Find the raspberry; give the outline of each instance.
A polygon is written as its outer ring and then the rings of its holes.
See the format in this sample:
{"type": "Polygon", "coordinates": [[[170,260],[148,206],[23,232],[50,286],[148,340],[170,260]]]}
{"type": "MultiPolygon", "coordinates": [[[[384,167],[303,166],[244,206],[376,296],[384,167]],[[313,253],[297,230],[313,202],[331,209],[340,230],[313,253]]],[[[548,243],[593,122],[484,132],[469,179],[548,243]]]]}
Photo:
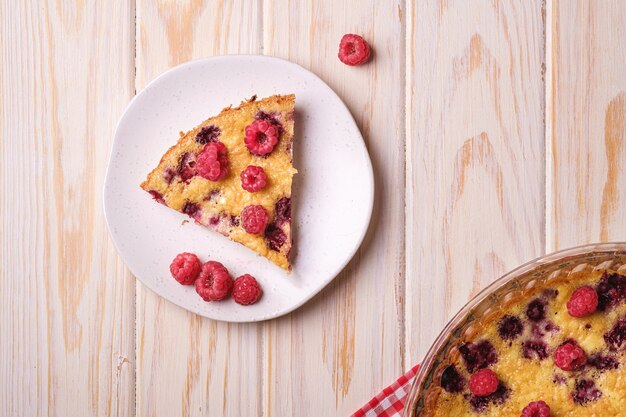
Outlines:
{"type": "Polygon", "coordinates": [[[285,221],[290,222],[291,220],[291,199],[288,197],[282,197],[275,205],[275,210],[276,221],[279,225],[285,222],[285,221]]]}
{"type": "Polygon", "coordinates": [[[613,351],[617,351],[626,348],[626,317],[623,317],[615,323],[611,330],[604,334],[604,338],[609,350],[613,351]]]}
{"type": "Polygon", "coordinates": [[[578,318],[587,316],[595,312],[598,306],[598,295],[595,289],[589,286],[583,286],[574,291],[567,302],[567,309],[570,315],[578,318]]]}
{"type": "Polygon", "coordinates": [[[522,411],[521,417],[550,417],[550,407],[543,401],[536,401],[528,404],[522,411]]]}
{"type": "Polygon", "coordinates": [[[240,176],[242,184],[242,188],[250,192],[255,192],[260,190],[264,188],[267,184],[267,177],[262,167],[250,165],[245,170],[241,172],[240,176]]]}
{"type": "Polygon", "coordinates": [[[245,137],[244,141],[249,151],[253,154],[259,156],[263,156],[272,152],[278,141],[279,130],[277,126],[267,121],[268,120],[257,119],[245,128],[245,137]]]}
{"type": "Polygon", "coordinates": [[[233,286],[233,280],[225,267],[221,263],[213,261],[209,261],[202,265],[200,274],[198,278],[195,282],[195,288],[197,293],[202,297],[204,301],[217,301],[222,300],[228,296],[233,286]]]}
{"type": "Polygon", "coordinates": [[[196,142],[204,145],[210,142],[215,142],[219,136],[221,132],[218,127],[213,125],[209,125],[202,128],[196,136],[195,139],[196,142]]]}
{"type": "Polygon", "coordinates": [[[581,367],[586,363],[587,359],[586,355],[582,348],[574,341],[567,341],[556,349],[553,356],[555,364],[561,369],[567,371],[571,371],[581,367]]]}
{"type": "Polygon", "coordinates": [[[494,393],[498,388],[499,382],[496,374],[490,369],[486,368],[482,369],[471,375],[469,382],[469,388],[471,393],[475,395],[480,397],[484,397],[494,393]]]}
{"type": "Polygon", "coordinates": [[[262,291],[256,279],[252,276],[248,274],[244,274],[236,279],[234,283],[232,295],[236,303],[243,305],[248,305],[253,304],[258,301],[262,294],[262,291]]]}
{"type": "Polygon", "coordinates": [[[544,342],[535,340],[527,340],[522,345],[522,356],[527,359],[534,359],[543,360],[548,357],[548,347],[544,342]]]}
{"type": "Polygon", "coordinates": [[[213,181],[218,181],[224,179],[228,174],[228,160],[226,147],[220,142],[209,142],[204,148],[200,154],[198,154],[196,161],[196,169],[198,174],[204,178],[213,181]]]}
{"type": "Polygon", "coordinates": [[[193,202],[187,201],[189,202],[186,202],[182,209],[182,212],[195,219],[197,219],[201,214],[201,208],[199,204],[193,202]]]}
{"type": "Polygon", "coordinates": [[[180,157],[179,164],[177,168],[177,172],[180,176],[182,181],[187,181],[196,175],[196,155],[191,152],[186,152],[180,157]]]}
{"type": "Polygon", "coordinates": [[[360,65],[366,62],[370,57],[370,48],[368,44],[361,36],[353,34],[347,34],[342,37],[340,43],[338,56],[340,61],[347,65],[352,66],[360,65]]]}
{"type": "Polygon", "coordinates": [[[247,206],[242,210],[241,215],[244,230],[251,234],[261,234],[265,230],[269,217],[267,210],[261,205],[250,205],[252,206],[247,206]]]}
{"type": "Polygon", "coordinates": [[[583,379],[576,382],[575,390],[572,394],[572,398],[575,403],[581,405],[598,400],[602,396],[602,392],[596,388],[595,383],[591,380],[583,379]]]}
{"type": "Polygon", "coordinates": [[[287,237],[285,233],[278,227],[273,223],[268,225],[265,231],[265,238],[266,242],[270,249],[275,251],[279,251],[282,246],[286,243],[287,237]]]}
{"type": "Polygon", "coordinates": [[[170,265],[170,271],[173,277],[182,285],[192,285],[200,273],[201,267],[201,262],[195,254],[185,252],[177,255],[170,265]]]}

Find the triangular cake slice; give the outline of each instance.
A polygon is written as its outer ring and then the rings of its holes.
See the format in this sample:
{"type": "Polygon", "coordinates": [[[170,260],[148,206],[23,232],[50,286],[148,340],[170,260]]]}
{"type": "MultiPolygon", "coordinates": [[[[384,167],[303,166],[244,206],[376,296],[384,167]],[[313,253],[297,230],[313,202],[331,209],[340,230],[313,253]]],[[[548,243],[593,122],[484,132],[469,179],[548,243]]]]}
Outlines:
{"type": "Polygon", "coordinates": [[[292,163],[292,147],[294,128],[294,95],[276,95],[259,101],[254,97],[235,108],[225,108],[220,114],[205,121],[192,130],[181,135],[179,142],[167,151],[158,165],[141,185],[157,201],[173,209],[188,215],[198,223],[216,231],[246,246],[285,269],[291,269],[289,256],[292,245],[291,220],[291,196],[292,176],[297,172],[292,163]]]}

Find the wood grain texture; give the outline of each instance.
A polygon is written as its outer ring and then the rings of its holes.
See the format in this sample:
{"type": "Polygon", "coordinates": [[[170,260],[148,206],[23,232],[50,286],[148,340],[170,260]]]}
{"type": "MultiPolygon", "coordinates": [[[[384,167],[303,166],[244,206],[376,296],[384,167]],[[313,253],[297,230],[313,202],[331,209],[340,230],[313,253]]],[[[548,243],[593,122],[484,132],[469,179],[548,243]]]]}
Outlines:
{"type": "Polygon", "coordinates": [[[93,2],[24,1],[0,3],[0,42],[2,54],[0,69],[0,236],[0,416],[129,416],[134,411],[134,281],[118,258],[105,226],[101,198],[103,181],[115,124],[133,93],[133,4],[122,1],[93,2]]]}
{"type": "MultiPolygon", "coordinates": [[[[260,416],[262,406],[261,353],[262,339],[261,324],[228,324],[209,320],[188,312],[166,301],[138,283],[137,288],[137,416],[227,416],[260,416]]],[[[142,88],[157,75],[173,66],[189,60],[218,54],[239,53],[260,53],[261,37],[261,10],[259,1],[146,0],[137,0],[137,91],[142,88]]]]}
{"type": "Polygon", "coordinates": [[[404,232],[404,117],[404,37],[404,2],[368,0],[356,3],[327,0],[290,1],[284,0],[264,0],[263,39],[264,53],[289,59],[313,71],[332,87],[345,102],[355,118],[365,139],[376,173],[376,190],[373,220],[364,243],[346,269],[317,297],[295,313],[266,324],[264,328],[264,416],[310,415],[349,415],[387,384],[391,383],[404,368],[402,341],[403,336],[404,232]],[[337,59],[338,44],[344,33],[361,33],[374,47],[374,62],[360,67],[347,67],[337,59]]]}
{"type": "Polygon", "coordinates": [[[409,364],[419,361],[443,326],[464,303],[486,285],[511,268],[542,253],[544,248],[544,89],[542,69],[544,54],[543,5],[540,0],[519,2],[463,1],[413,2],[408,12],[407,29],[407,238],[406,327],[409,364]]]}
{"type": "Polygon", "coordinates": [[[548,59],[547,104],[547,157],[550,181],[548,190],[547,223],[548,251],[585,243],[626,239],[626,6],[626,2],[549,1],[548,6],[548,29],[550,44],[548,59]]]}

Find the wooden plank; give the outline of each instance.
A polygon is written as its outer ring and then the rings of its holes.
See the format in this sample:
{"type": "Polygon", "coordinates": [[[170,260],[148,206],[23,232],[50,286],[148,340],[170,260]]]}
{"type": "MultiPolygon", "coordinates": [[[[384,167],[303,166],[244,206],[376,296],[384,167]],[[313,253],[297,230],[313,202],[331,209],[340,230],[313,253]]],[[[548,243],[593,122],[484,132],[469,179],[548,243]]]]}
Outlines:
{"type": "Polygon", "coordinates": [[[130,416],[134,408],[134,281],[118,258],[105,226],[101,198],[103,181],[115,124],[133,93],[133,26],[134,10],[131,2],[119,1],[93,2],[24,1],[0,3],[0,40],[2,59],[0,70],[0,379],[0,416],[130,416]]]}
{"type": "Polygon", "coordinates": [[[372,223],[364,244],[349,265],[322,294],[294,313],[266,324],[264,328],[264,416],[309,415],[331,416],[349,415],[387,384],[395,380],[403,368],[402,330],[404,267],[404,159],[404,2],[367,0],[358,2],[327,0],[265,0],[263,6],[264,52],[291,60],[313,71],[331,86],[347,104],[361,129],[373,161],[376,179],[375,209],[372,223]],[[374,60],[363,67],[347,67],[337,59],[339,41],[344,33],[361,33],[374,47],[374,60]]]}
{"type": "MultiPolygon", "coordinates": [[[[162,299],[138,283],[137,288],[137,416],[205,415],[260,416],[261,404],[261,327],[257,324],[227,324],[202,318],[186,311],[162,299]]],[[[138,91],[161,72],[184,61],[218,54],[237,53],[260,53],[261,40],[260,1],[241,0],[232,2],[193,0],[183,1],[155,0],[137,0],[137,87],[138,91]]]]}
{"type": "Polygon", "coordinates": [[[413,246],[407,247],[406,324],[408,365],[418,362],[446,323],[464,303],[482,288],[508,270],[542,253],[544,248],[544,85],[542,75],[544,54],[543,5],[540,0],[519,2],[463,1],[412,2],[407,21],[408,54],[407,59],[407,241],[413,246]]]}
{"type": "Polygon", "coordinates": [[[547,145],[550,181],[548,185],[547,232],[549,250],[598,241],[623,240],[626,232],[626,93],[626,2],[587,2],[583,0],[567,2],[549,1],[547,11],[548,18],[547,145]]]}

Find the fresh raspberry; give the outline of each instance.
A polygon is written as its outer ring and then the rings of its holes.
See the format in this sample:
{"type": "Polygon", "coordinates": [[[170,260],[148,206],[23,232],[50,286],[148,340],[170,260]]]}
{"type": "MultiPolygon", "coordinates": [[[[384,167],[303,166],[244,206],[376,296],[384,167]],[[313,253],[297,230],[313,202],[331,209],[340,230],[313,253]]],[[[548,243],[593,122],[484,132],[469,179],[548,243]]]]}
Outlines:
{"type": "Polygon", "coordinates": [[[195,254],[185,252],[177,255],[170,265],[170,271],[173,277],[182,285],[192,285],[200,273],[201,267],[201,262],[195,254]]]}
{"type": "Polygon", "coordinates": [[[218,181],[224,179],[228,174],[228,160],[226,147],[220,142],[209,142],[204,148],[197,157],[196,162],[196,169],[198,174],[204,178],[214,181],[218,181]]]}
{"type": "Polygon", "coordinates": [[[360,65],[366,62],[370,57],[370,48],[368,44],[361,36],[353,34],[347,34],[342,37],[340,43],[338,56],[340,61],[347,65],[352,66],[360,65]]]}
{"type": "Polygon", "coordinates": [[[263,156],[272,152],[278,141],[279,130],[277,126],[267,121],[268,120],[257,119],[245,128],[245,137],[244,141],[249,151],[253,154],[259,156],[263,156]]]}
{"type": "Polygon", "coordinates": [[[251,165],[241,172],[240,176],[242,184],[242,188],[250,192],[255,192],[260,190],[264,188],[267,184],[267,176],[263,168],[258,166],[251,165]]]}
{"type": "Polygon", "coordinates": [[[570,297],[567,303],[567,309],[570,315],[578,318],[587,316],[595,312],[598,306],[599,299],[596,290],[589,286],[584,286],[575,290],[570,297]]]}
{"type": "Polygon", "coordinates": [[[269,217],[267,210],[261,205],[250,205],[252,206],[247,206],[242,210],[241,215],[244,230],[251,234],[261,234],[265,230],[269,217]]]}
{"type": "Polygon", "coordinates": [[[258,301],[262,294],[262,291],[256,279],[252,276],[248,274],[244,274],[236,279],[234,283],[232,295],[236,303],[243,305],[248,305],[253,304],[258,301]]]}
{"type": "Polygon", "coordinates": [[[581,367],[586,363],[587,359],[586,355],[582,348],[574,341],[567,341],[557,348],[554,353],[553,358],[556,365],[561,369],[567,371],[571,371],[581,367]]]}
{"type": "Polygon", "coordinates": [[[200,274],[198,278],[195,282],[195,288],[197,293],[202,297],[204,301],[217,301],[222,300],[228,296],[233,286],[233,280],[225,267],[221,263],[213,261],[209,261],[202,265],[200,274]]]}
{"type": "Polygon", "coordinates": [[[493,370],[486,368],[484,368],[471,375],[469,382],[469,388],[471,393],[475,395],[480,397],[484,397],[494,393],[498,388],[499,383],[497,376],[493,370]]]}
{"type": "Polygon", "coordinates": [[[536,401],[528,404],[522,411],[521,417],[550,417],[550,407],[543,401],[536,401]]]}

